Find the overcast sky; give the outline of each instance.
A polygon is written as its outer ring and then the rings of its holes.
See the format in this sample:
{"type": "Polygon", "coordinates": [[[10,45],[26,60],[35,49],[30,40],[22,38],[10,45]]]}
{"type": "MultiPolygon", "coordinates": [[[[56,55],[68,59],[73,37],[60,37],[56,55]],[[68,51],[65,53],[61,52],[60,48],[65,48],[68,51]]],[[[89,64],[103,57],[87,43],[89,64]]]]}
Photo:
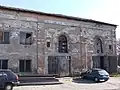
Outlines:
{"type": "MultiPolygon", "coordinates": [[[[75,16],[83,18],[92,19],[94,20],[106,22],[115,24],[120,25],[120,0],[0,0],[0,4],[6,6],[18,7],[19,8],[31,9],[44,12],[51,13],[62,14],[71,16],[75,16]]],[[[119,26],[116,30],[116,34],[117,38],[120,38],[120,28],[119,26]]]]}

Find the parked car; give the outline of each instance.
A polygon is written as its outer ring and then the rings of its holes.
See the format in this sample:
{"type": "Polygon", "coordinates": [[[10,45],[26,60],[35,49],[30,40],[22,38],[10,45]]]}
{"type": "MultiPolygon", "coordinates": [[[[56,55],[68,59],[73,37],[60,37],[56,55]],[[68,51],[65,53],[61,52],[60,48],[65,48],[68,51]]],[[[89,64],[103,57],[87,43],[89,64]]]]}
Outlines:
{"type": "Polygon", "coordinates": [[[88,70],[85,72],[81,73],[81,77],[85,79],[89,79],[95,81],[95,82],[106,81],[109,79],[109,73],[106,71],[102,69],[97,68],[93,68],[93,69],[88,70]]]}
{"type": "Polygon", "coordinates": [[[119,74],[120,72],[120,66],[117,66],[117,70],[119,74]]]}
{"type": "Polygon", "coordinates": [[[0,87],[1,89],[0,90],[2,89],[7,90],[11,90],[14,88],[12,87],[19,84],[19,82],[18,77],[15,73],[10,70],[6,69],[0,69],[0,87]]]}

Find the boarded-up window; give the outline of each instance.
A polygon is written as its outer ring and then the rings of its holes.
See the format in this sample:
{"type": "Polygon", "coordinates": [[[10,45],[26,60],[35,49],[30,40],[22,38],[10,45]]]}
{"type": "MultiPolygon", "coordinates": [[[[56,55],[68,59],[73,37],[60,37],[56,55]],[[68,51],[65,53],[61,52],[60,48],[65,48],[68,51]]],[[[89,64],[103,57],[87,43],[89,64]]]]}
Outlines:
{"type": "Polygon", "coordinates": [[[33,44],[32,43],[32,32],[20,32],[20,44],[29,45],[33,44]]]}
{"type": "Polygon", "coordinates": [[[0,44],[9,44],[10,43],[9,36],[10,38],[9,32],[6,32],[0,31],[0,44]]]}
{"type": "Polygon", "coordinates": [[[22,72],[31,72],[31,60],[20,60],[19,63],[19,71],[22,72]]]}

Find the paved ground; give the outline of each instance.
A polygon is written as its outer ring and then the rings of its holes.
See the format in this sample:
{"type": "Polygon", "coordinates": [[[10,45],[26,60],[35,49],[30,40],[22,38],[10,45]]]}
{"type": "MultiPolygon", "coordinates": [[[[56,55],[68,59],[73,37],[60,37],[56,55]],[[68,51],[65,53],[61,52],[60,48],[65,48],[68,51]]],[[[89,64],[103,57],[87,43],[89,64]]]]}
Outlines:
{"type": "Polygon", "coordinates": [[[68,78],[62,79],[64,78],[59,79],[60,81],[64,83],[65,84],[51,85],[43,85],[29,86],[24,86],[14,87],[14,89],[12,90],[120,90],[120,78],[117,78],[114,77],[110,78],[107,82],[99,83],[95,83],[91,81],[83,80],[82,80],[71,82],[72,80],[69,78],[68,78]]]}

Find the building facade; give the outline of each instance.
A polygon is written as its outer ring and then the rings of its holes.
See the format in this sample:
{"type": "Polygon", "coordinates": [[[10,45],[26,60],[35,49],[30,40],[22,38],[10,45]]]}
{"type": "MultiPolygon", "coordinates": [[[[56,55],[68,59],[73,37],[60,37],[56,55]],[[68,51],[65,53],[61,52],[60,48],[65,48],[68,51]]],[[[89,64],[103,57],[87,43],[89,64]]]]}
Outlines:
{"type": "Polygon", "coordinates": [[[63,15],[51,14],[46,13],[23,9],[0,6],[0,68],[9,68],[13,70],[13,71],[17,73],[28,74],[33,73],[31,74],[38,73],[43,75],[54,74],[58,74],[61,76],[67,76],[73,74],[77,72],[81,72],[84,70],[95,67],[96,68],[101,68],[105,69],[110,72],[116,72],[117,70],[116,49],[116,37],[115,30],[117,26],[113,24],[106,23],[92,20],[66,16],[63,15]]]}

